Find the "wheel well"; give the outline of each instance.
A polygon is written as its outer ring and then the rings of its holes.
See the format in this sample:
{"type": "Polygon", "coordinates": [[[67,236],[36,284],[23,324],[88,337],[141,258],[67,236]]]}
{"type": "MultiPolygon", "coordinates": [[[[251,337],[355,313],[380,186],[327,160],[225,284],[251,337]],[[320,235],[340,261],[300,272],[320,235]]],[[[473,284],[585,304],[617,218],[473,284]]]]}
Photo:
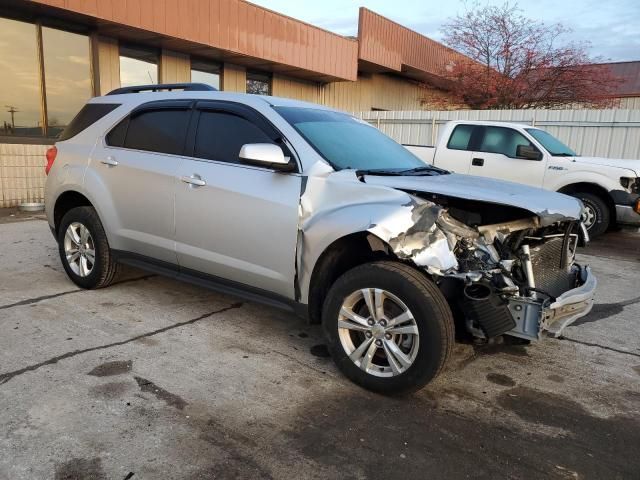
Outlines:
{"type": "Polygon", "coordinates": [[[60,195],[57,200],[54,209],[54,224],[56,233],[57,235],[59,224],[66,213],[73,208],[80,206],[92,206],[91,202],[83,195],[75,191],[67,191],[60,195]]]}
{"type": "Polygon", "coordinates": [[[574,184],[568,185],[558,190],[559,193],[570,195],[578,193],[589,193],[597,196],[605,202],[610,213],[611,224],[615,224],[616,214],[615,204],[607,190],[600,186],[592,183],[576,183],[574,184]]]}
{"type": "Polygon", "coordinates": [[[327,294],[332,285],[342,274],[355,267],[372,261],[384,259],[397,259],[386,244],[377,237],[367,232],[358,232],[341,238],[333,242],[321,255],[315,265],[312,273],[309,291],[309,316],[312,323],[320,323],[323,304],[327,294]]]}

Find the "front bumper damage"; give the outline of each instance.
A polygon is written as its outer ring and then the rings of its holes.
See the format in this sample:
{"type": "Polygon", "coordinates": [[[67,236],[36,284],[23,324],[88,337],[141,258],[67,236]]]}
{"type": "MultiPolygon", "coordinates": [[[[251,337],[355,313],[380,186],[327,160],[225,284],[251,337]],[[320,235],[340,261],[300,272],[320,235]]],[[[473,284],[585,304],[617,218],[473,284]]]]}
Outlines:
{"type": "Polygon", "coordinates": [[[336,238],[368,232],[367,240],[374,256],[390,256],[421,269],[432,278],[452,306],[456,305],[467,331],[476,338],[483,339],[506,335],[537,341],[547,334],[559,336],[564,328],[591,311],[597,282],[588,267],[582,267],[574,262],[578,240],[588,241],[588,234],[580,233],[582,204],[574,198],[519,185],[453,174],[429,177],[358,177],[353,171],[341,171],[310,177],[301,196],[296,270],[301,298],[308,299],[314,265],[336,238]]]}
{"type": "MultiPolygon", "coordinates": [[[[399,258],[411,261],[426,271],[438,282],[449,279],[457,281],[459,286],[453,300],[459,302],[469,332],[476,338],[486,339],[502,335],[508,335],[529,340],[539,340],[545,335],[558,337],[566,327],[579,318],[588,314],[593,306],[597,282],[589,267],[582,267],[574,262],[581,224],[575,220],[541,221],[540,217],[531,217],[474,228],[464,224],[452,217],[445,208],[427,201],[416,201],[411,211],[411,226],[385,240],[399,258]]],[[[380,235],[380,227],[371,230],[380,235]]]]}
{"type": "Polygon", "coordinates": [[[553,301],[547,300],[541,301],[535,298],[519,297],[510,300],[508,304],[509,312],[517,325],[506,334],[516,337],[531,340],[539,340],[545,332],[549,335],[556,338],[562,335],[563,330],[577,320],[590,312],[593,306],[595,293],[597,286],[597,281],[590,268],[591,267],[579,267],[577,275],[580,280],[581,285],[562,294],[553,301]]]}

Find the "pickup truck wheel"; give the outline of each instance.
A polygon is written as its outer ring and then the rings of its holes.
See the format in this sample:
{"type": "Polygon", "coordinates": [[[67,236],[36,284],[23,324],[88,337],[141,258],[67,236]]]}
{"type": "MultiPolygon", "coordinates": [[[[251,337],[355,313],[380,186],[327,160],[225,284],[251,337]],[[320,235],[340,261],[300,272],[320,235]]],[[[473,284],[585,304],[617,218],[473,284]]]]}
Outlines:
{"type": "Polygon", "coordinates": [[[605,233],[609,226],[610,220],[610,213],[607,205],[599,196],[589,193],[583,193],[579,192],[571,195],[580,199],[583,203],[585,208],[582,220],[591,238],[594,238],[605,233]]]}
{"type": "Polygon", "coordinates": [[[59,253],[64,269],[71,280],[81,288],[92,289],[106,287],[112,282],[117,270],[117,266],[111,254],[106,235],[94,207],[83,206],[71,209],[63,216],[58,229],[58,239],[59,253]]]}
{"type": "Polygon", "coordinates": [[[434,283],[421,273],[406,265],[387,261],[380,261],[359,266],[347,272],[336,281],[328,293],[323,310],[323,325],[332,357],[339,369],[350,379],[364,388],[384,394],[395,394],[408,393],[419,389],[436,377],[442,370],[453,346],[454,338],[452,314],[444,297],[434,283]]]}

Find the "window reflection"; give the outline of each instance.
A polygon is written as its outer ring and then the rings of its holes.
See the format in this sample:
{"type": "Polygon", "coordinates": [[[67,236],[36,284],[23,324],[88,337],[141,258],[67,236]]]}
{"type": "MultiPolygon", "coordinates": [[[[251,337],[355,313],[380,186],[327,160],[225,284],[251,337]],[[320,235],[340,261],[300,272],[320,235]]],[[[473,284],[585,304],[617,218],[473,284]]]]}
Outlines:
{"type": "Polygon", "coordinates": [[[33,136],[42,134],[41,123],[41,101],[35,25],[17,21],[0,18],[0,135],[12,135],[33,136]]]}
{"type": "Polygon", "coordinates": [[[91,96],[91,82],[89,42],[87,37],[69,32],[43,27],[42,30],[48,127],[47,136],[57,136],[73,118],[91,96]]]}
{"type": "Polygon", "coordinates": [[[246,93],[252,94],[263,95],[270,95],[271,89],[271,77],[267,74],[258,73],[254,72],[247,72],[246,81],[246,93]]]}
{"type": "Polygon", "coordinates": [[[220,88],[220,73],[221,69],[219,65],[205,60],[193,59],[192,57],[191,62],[191,82],[208,84],[219,90],[220,88]]]}
{"type": "Polygon", "coordinates": [[[158,84],[157,55],[155,51],[137,47],[120,46],[120,82],[122,87],[139,85],[158,84]]]}

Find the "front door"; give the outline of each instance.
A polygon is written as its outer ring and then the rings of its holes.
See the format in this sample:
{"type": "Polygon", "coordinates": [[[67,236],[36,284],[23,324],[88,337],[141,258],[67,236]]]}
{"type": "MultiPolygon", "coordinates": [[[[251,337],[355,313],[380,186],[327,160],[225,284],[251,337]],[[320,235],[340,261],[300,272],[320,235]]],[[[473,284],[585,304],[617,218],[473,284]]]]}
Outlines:
{"type": "Polygon", "coordinates": [[[223,102],[200,103],[195,113],[194,131],[190,135],[192,152],[190,158],[185,158],[177,173],[178,183],[176,193],[176,245],[178,260],[181,268],[197,271],[294,299],[294,288],[299,198],[301,189],[301,176],[297,173],[285,173],[243,163],[238,156],[243,144],[258,143],[279,143],[278,135],[262,117],[248,108],[223,102]]]}
{"type": "Polygon", "coordinates": [[[483,134],[478,140],[476,151],[472,152],[471,166],[468,174],[493,178],[535,186],[541,188],[543,184],[546,163],[542,155],[540,159],[535,160],[524,158],[519,158],[517,154],[517,146],[522,145],[537,148],[526,137],[519,132],[511,128],[495,126],[478,127],[483,130],[483,134]]]}

